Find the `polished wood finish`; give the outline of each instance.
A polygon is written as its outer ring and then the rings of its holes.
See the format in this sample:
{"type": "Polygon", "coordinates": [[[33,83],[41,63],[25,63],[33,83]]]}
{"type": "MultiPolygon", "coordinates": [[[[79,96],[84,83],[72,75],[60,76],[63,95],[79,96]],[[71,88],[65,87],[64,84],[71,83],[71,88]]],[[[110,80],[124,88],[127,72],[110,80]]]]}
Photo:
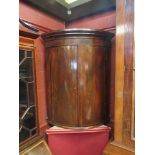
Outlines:
{"type": "Polygon", "coordinates": [[[33,30],[28,28],[30,27],[31,29],[31,26],[27,26],[27,27],[22,23],[24,23],[20,18],[19,21],[19,36],[27,37],[28,38],[32,40],[33,39],[35,39],[39,37],[39,35],[38,31],[31,31],[33,30]]]}
{"type": "Polygon", "coordinates": [[[51,48],[50,54],[51,60],[51,70],[49,74],[52,73],[51,79],[52,83],[52,101],[51,101],[53,105],[51,110],[52,110],[53,115],[52,120],[53,124],[58,124],[66,126],[69,125],[74,126],[78,126],[77,115],[78,115],[77,110],[77,83],[77,78],[76,69],[73,68],[76,67],[77,50],[77,46],[68,46],[70,47],[65,46],[61,46],[59,47],[55,47],[51,48]]]}
{"type": "Polygon", "coordinates": [[[134,77],[133,79],[134,73],[134,1],[132,0],[117,0],[116,3],[116,62],[115,83],[115,102],[114,115],[115,113],[114,122],[114,138],[113,142],[108,145],[105,150],[105,154],[110,155],[123,155],[130,154],[134,155],[135,142],[134,142],[132,134],[133,134],[133,113],[134,107],[133,109],[134,102],[133,104],[134,98],[133,100],[134,94],[133,96],[134,90],[134,77]]]}
{"type": "Polygon", "coordinates": [[[124,20],[124,8],[125,2],[124,0],[120,0],[120,2],[117,1],[116,16],[116,64],[115,81],[115,123],[114,130],[115,128],[114,138],[117,143],[121,143],[122,139],[123,121],[122,123],[123,113],[123,96],[124,78],[124,26],[123,28],[124,20]],[[120,15],[122,16],[119,16],[120,15]]]}
{"type": "Polygon", "coordinates": [[[124,48],[125,48],[124,63],[125,70],[124,73],[124,93],[123,95],[124,103],[123,110],[124,108],[123,115],[123,143],[127,146],[133,148],[135,144],[133,139],[131,138],[133,137],[132,132],[132,110],[135,110],[132,108],[133,104],[133,86],[134,80],[133,76],[134,70],[134,4],[133,0],[127,0],[125,5],[129,6],[128,7],[126,10],[125,17],[125,22],[128,23],[128,26],[124,28],[125,33],[126,31],[124,41],[125,41],[124,48]]]}
{"type": "Polygon", "coordinates": [[[105,87],[105,57],[106,59],[105,52],[105,48],[101,46],[96,46],[91,47],[91,45],[80,45],[78,55],[78,65],[79,63],[78,72],[78,90],[80,111],[80,122],[80,126],[93,126],[99,124],[105,123],[107,119],[106,120],[107,114],[107,106],[105,98],[106,98],[105,93],[106,92],[105,87]]]}
{"type": "Polygon", "coordinates": [[[48,33],[42,36],[45,41],[46,50],[47,86],[47,93],[48,101],[47,105],[48,115],[48,123],[52,125],[56,125],[66,127],[89,127],[108,123],[109,119],[109,106],[106,99],[107,95],[106,91],[106,86],[107,78],[106,74],[108,61],[108,54],[110,46],[110,41],[114,34],[108,32],[92,30],[88,29],[72,29],[66,30],[48,33]]]}
{"type": "MultiPolygon", "coordinates": [[[[24,20],[21,18],[19,18],[20,23],[19,27],[21,28],[19,29],[26,32],[31,34],[29,35],[34,35],[34,38],[43,33],[52,31],[52,29],[47,28],[43,26],[37,24],[24,20]],[[31,28],[32,26],[32,30],[31,28]]],[[[27,33],[26,35],[28,35],[27,33]]]]}
{"type": "MultiPolygon", "coordinates": [[[[115,63],[116,47],[116,39],[114,36],[111,41],[111,50],[108,54],[108,59],[109,61],[107,63],[107,69],[106,73],[107,77],[106,80],[107,78],[107,88],[106,86],[107,92],[107,102],[109,105],[110,114],[109,117],[109,123],[107,125],[111,127],[110,138],[112,141],[114,138],[114,111],[115,105],[114,107],[115,99],[115,67],[116,67],[115,63]]],[[[112,30],[113,34],[114,33],[116,32],[112,30]]]]}
{"type": "Polygon", "coordinates": [[[29,38],[35,39],[39,37],[39,34],[32,32],[28,29],[24,27],[20,24],[20,26],[19,24],[20,28],[19,35],[22,36],[29,38]]]}

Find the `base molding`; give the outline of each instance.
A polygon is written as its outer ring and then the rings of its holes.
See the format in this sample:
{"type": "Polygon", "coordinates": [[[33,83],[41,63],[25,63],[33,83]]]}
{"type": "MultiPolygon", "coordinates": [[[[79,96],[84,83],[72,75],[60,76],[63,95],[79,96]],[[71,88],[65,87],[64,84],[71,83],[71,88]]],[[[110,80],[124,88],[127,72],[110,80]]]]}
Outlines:
{"type": "Polygon", "coordinates": [[[103,155],[135,155],[134,149],[129,148],[125,146],[118,144],[114,142],[112,142],[108,144],[105,149],[103,155]]]}

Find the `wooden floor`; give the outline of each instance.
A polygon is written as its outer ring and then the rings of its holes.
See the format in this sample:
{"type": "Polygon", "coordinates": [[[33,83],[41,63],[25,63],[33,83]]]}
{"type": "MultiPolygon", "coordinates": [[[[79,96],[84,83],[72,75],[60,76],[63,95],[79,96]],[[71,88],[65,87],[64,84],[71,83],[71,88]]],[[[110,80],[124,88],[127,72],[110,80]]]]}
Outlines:
{"type": "Polygon", "coordinates": [[[130,149],[126,147],[119,145],[114,144],[116,143],[111,143],[107,145],[104,151],[103,155],[135,155],[135,153],[133,149],[130,149]]]}

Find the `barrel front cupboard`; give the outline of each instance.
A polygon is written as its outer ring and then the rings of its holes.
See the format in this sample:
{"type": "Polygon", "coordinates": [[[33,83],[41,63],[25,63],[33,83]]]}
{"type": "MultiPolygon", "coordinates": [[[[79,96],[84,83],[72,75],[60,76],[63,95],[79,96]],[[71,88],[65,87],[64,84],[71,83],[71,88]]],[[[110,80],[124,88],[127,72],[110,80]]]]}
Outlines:
{"type": "Polygon", "coordinates": [[[91,127],[99,125],[104,124],[108,121],[109,106],[106,101],[106,85],[108,78],[106,75],[107,69],[108,57],[108,53],[110,49],[110,41],[113,36],[112,33],[94,30],[88,29],[64,29],[66,30],[55,31],[42,35],[43,40],[44,39],[46,51],[46,74],[47,96],[47,101],[48,123],[51,125],[55,125],[65,127],[77,128],[86,127],[91,127]]]}

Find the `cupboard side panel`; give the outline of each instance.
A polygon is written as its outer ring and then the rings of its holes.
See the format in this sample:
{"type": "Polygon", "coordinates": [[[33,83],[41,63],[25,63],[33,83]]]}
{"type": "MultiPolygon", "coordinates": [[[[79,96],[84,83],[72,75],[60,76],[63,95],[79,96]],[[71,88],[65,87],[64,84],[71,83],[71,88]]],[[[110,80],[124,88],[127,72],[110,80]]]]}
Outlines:
{"type": "Polygon", "coordinates": [[[97,120],[100,120],[100,123],[105,124],[108,122],[108,118],[107,120],[109,113],[108,104],[106,99],[108,94],[107,93],[108,90],[106,90],[106,64],[105,66],[106,60],[106,48],[101,46],[97,46],[92,49],[95,51],[95,62],[94,66],[95,70],[94,75],[95,76],[94,91],[95,98],[94,103],[94,112],[95,116],[93,117],[97,120]]]}
{"type": "Polygon", "coordinates": [[[47,103],[47,118],[48,124],[52,125],[52,119],[53,119],[51,110],[52,108],[52,101],[51,103],[52,99],[52,95],[51,90],[52,92],[51,88],[52,84],[51,83],[51,75],[52,77],[51,68],[51,63],[50,54],[50,50],[48,47],[46,50],[46,64],[45,62],[46,70],[46,84],[47,98],[46,105],[47,103]]]}

